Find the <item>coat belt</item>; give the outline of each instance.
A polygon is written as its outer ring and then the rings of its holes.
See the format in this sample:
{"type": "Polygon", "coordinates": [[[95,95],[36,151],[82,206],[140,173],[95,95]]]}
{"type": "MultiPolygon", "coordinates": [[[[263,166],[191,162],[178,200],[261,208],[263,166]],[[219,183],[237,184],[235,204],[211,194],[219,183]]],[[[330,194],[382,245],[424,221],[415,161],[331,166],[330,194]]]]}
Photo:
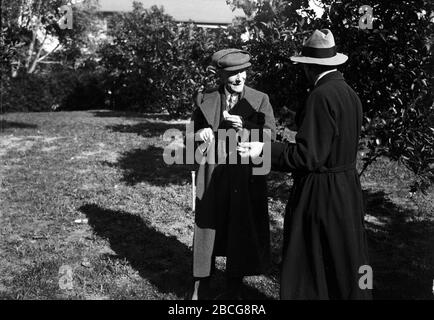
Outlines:
{"type": "Polygon", "coordinates": [[[348,164],[346,164],[330,168],[327,168],[323,167],[318,169],[314,171],[306,171],[298,172],[302,175],[314,174],[335,173],[345,172],[349,171],[356,170],[356,161],[353,162],[348,164]]]}

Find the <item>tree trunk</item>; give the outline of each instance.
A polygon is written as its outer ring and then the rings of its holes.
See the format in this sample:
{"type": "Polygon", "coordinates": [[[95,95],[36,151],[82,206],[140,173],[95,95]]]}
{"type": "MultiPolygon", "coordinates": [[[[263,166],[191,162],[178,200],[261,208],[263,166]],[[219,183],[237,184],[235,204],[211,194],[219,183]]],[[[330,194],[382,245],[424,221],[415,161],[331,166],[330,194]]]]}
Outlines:
{"type": "Polygon", "coordinates": [[[60,44],[59,44],[51,51],[47,53],[43,56],[41,58],[42,49],[43,51],[43,46],[47,37],[48,36],[45,36],[43,42],[42,42],[38,52],[32,64],[32,65],[28,71],[29,74],[34,73],[38,64],[59,48],[60,44]]]}
{"type": "MultiPolygon", "coordinates": [[[[32,41],[29,46],[26,62],[25,67],[25,68],[29,74],[30,69],[33,67],[33,63],[31,67],[32,57],[33,57],[36,44],[37,36],[37,32],[41,22],[40,21],[41,15],[40,11],[41,5],[41,0],[38,1],[37,12],[37,19],[35,23],[32,27],[32,41]]],[[[29,21],[32,20],[32,12],[31,7],[32,9],[33,0],[29,0],[28,4],[31,12],[29,18],[28,16],[29,21]]],[[[34,58],[37,59],[38,57],[34,58]]]]}

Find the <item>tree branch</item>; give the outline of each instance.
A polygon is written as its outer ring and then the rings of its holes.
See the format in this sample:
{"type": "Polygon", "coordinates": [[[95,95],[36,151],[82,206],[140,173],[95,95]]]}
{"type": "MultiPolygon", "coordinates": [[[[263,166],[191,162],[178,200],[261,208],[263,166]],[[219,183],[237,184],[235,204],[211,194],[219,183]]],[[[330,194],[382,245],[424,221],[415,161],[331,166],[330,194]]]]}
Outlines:
{"type": "Polygon", "coordinates": [[[60,47],[60,43],[58,43],[55,48],[41,57],[37,60],[38,63],[45,59],[47,57],[54,52],[60,47]]]}
{"type": "MultiPolygon", "coordinates": [[[[38,11],[38,15],[37,20],[35,24],[32,28],[32,41],[29,47],[28,54],[26,61],[25,67],[28,71],[29,69],[29,68],[35,45],[36,41],[37,31],[38,27],[39,29],[40,21],[41,12],[40,14],[41,2],[41,0],[39,0],[37,9],[38,11]]],[[[32,18],[32,13],[31,9],[32,1],[30,3],[30,11],[29,22],[32,18]]]]}
{"type": "Polygon", "coordinates": [[[62,62],[60,61],[41,61],[38,63],[45,64],[62,64],[62,62]]]}
{"type": "Polygon", "coordinates": [[[28,73],[30,73],[30,74],[34,72],[36,68],[38,61],[43,49],[43,44],[44,46],[47,37],[47,33],[46,33],[42,42],[40,45],[40,47],[30,69],[28,69],[28,73]]]}

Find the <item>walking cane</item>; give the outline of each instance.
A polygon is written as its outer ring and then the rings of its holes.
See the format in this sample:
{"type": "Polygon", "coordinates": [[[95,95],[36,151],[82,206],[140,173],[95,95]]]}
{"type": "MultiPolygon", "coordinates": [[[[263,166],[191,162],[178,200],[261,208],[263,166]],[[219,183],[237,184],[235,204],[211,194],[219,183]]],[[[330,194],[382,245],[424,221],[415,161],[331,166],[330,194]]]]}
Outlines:
{"type": "Polygon", "coordinates": [[[196,194],[195,177],[195,171],[191,171],[192,181],[192,211],[195,212],[195,202],[196,194]]]}

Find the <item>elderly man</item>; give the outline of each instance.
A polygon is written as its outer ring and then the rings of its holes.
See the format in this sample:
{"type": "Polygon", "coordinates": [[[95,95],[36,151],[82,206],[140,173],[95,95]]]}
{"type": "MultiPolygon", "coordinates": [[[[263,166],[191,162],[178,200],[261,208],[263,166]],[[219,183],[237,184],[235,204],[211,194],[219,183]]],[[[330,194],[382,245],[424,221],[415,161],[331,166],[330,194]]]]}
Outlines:
{"type": "MultiPolygon", "coordinates": [[[[305,108],[301,110],[295,143],[271,143],[272,170],[289,170],[293,172],[294,183],[287,206],[284,227],[284,240],[281,279],[281,299],[370,299],[371,291],[358,284],[363,275],[358,273],[368,265],[368,257],[364,226],[362,191],[356,168],[356,158],[362,121],[362,105],[357,95],[348,85],[336,67],[346,62],[348,57],[336,52],[333,35],[329,29],[315,31],[304,45],[301,56],[291,57],[292,61],[302,64],[308,81],[315,87],[309,95],[305,108]]],[[[239,151],[243,157],[255,157],[259,155],[263,147],[261,142],[240,143],[239,151]]]]}
{"type": "Polygon", "coordinates": [[[269,139],[275,139],[275,120],[268,96],[245,85],[247,69],[251,66],[249,52],[236,49],[226,49],[216,52],[212,57],[213,68],[219,77],[220,87],[197,93],[194,99],[196,107],[191,118],[194,125],[195,137],[203,145],[198,147],[201,152],[209,153],[223,142],[224,150],[217,148],[218,161],[207,161],[200,164],[196,180],[197,190],[193,250],[193,265],[194,287],[190,299],[211,299],[209,287],[210,277],[215,267],[215,256],[226,256],[226,270],[227,284],[226,291],[219,297],[223,299],[235,299],[240,297],[240,290],[244,276],[263,274],[269,265],[270,245],[269,224],[266,183],[265,176],[252,174],[253,164],[241,164],[241,159],[236,151],[237,141],[233,144],[229,140],[230,135],[222,137],[219,133],[228,131],[237,132],[237,137],[250,140],[255,139],[252,131],[260,132],[255,138],[260,141],[266,133],[269,139]],[[235,163],[230,162],[230,157],[224,155],[235,155],[235,163]]]}

